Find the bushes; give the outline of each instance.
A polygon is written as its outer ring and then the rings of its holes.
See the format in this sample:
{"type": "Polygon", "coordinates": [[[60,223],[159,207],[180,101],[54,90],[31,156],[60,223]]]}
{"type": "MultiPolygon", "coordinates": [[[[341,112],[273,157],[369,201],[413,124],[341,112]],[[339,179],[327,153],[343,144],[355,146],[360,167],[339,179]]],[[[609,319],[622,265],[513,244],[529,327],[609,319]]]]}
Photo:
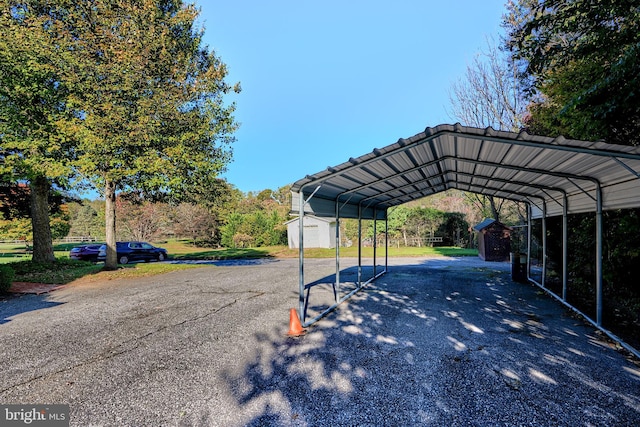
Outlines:
{"type": "Polygon", "coordinates": [[[261,247],[265,246],[287,245],[287,233],[285,224],[286,218],[282,216],[275,210],[271,212],[256,211],[248,214],[232,213],[227,219],[226,224],[222,227],[221,234],[221,243],[223,247],[232,248],[261,247]]]}
{"type": "MultiPolygon", "coordinates": [[[[633,346],[640,347],[640,290],[637,279],[640,274],[640,251],[637,238],[640,234],[640,209],[604,211],[603,219],[603,325],[633,346]]],[[[568,301],[582,311],[594,318],[596,314],[595,263],[595,214],[569,214],[568,221],[569,230],[568,239],[568,270],[569,274],[568,301]]],[[[549,266],[556,269],[555,274],[559,277],[562,273],[562,224],[560,216],[547,220],[549,266]]],[[[534,236],[540,236],[539,220],[535,222],[534,236]]],[[[560,292],[561,282],[557,280],[555,291],[560,292]]]]}
{"type": "Polygon", "coordinates": [[[0,293],[7,293],[10,288],[15,276],[14,270],[10,266],[4,265],[0,265],[0,293]]]}

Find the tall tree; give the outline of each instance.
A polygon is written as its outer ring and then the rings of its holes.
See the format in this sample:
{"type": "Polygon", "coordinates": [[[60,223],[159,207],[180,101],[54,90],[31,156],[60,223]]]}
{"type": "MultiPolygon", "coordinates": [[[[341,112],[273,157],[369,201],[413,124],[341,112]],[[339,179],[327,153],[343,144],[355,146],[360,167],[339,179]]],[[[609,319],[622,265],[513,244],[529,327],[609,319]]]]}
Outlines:
{"type": "Polygon", "coordinates": [[[522,80],[528,84],[532,93],[539,96],[532,108],[530,123],[535,132],[562,133],[569,137],[584,139],[605,139],[610,142],[633,145],[640,145],[640,103],[637,98],[640,91],[640,3],[636,0],[603,0],[596,2],[589,0],[549,0],[543,1],[515,0],[510,2],[504,24],[508,31],[507,44],[516,60],[521,61],[522,80]]]}
{"type": "Polygon", "coordinates": [[[52,29],[51,22],[52,10],[47,4],[40,2],[15,2],[3,0],[0,4],[0,26],[3,32],[0,42],[0,160],[0,173],[9,175],[12,181],[27,181],[30,188],[30,212],[33,234],[33,260],[39,262],[54,261],[49,213],[49,195],[53,185],[65,186],[73,171],[70,160],[73,154],[72,143],[61,135],[60,124],[69,118],[66,100],[68,92],[59,75],[59,61],[63,61],[69,51],[65,49],[65,44],[52,29]]]}
{"type": "MultiPolygon", "coordinates": [[[[526,110],[526,105],[521,84],[518,78],[517,65],[507,53],[500,50],[493,41],[489,40],[485,51],[476,56],[471,64],[467,66],[465,76],[454,83],[449,94],[451,105],[451,115],[457,120],[466,126],[483,127],[491,126],[495,129],[517,132],[522,128],[526,110]]],[[[508,205],[505,201],[492,196],[473,194],[466,194],[469,200],[488,216],[499,222],[504,207],[508,205]]]]}
{"type": "Polygon", "coordinates": [[[395,207],[390,211],[388,219],[389,229],[392,235],[396,235],[393,237],[402,237],[405,246],[408,246],[408,219],[410,215],[410,211],[404,204],[399,206],[395,207]]]}
{"type": "Polygon", "coordinates": [[[484,127],[490,126],[495,129],[511,131],[519,131],[522,126],[522,120],[526,111],[526,105],[523,98],[515,63],[511,59],[509,55],[499,49],[491,39],[487,43],[487,49],[476,56],[472,63],[468,65],[464,76],[453,83],[449,93],[451,108],[450,115],[465,126],[484,127]]]}
{"type": "Polygon", "coordinates": [[[99,215],[93,206],[86,201],[82,204],[74,203],[69,205],[70,211],[70,217],[71,227],[70,232],[73,236],[88,237],[97,237],[102,235],[104,228],[104,222],[99,224],[99,215]]]}
{"type": "Polygon", "coordinates": [[[118,224],[118,236],[119,240],[153,241],[163,234],[167,235],[168,209],[168,205],[158,202],[142,201],[120,196],[116,199],[116,209],[118,224]]]}
{"type": "Polygon", "coordinates": [[[175,208],[174,231],[177,236],[185,236],[190,238],[194,246],[200,241],[207,244],[217,243],[218,224],[213,215],[203,206],[189,203],[182,203],[175,208]]]}
{"type": "Polygon", "coordinates": [[[70,103],[80,112],[65,130],[78,138],[78,169],[102,191],[106,201],[105,215],[107,250],[105,269],[116,268],[115,244],[116,238],[115,200],[117,191],[140,190],[148,199],[170,191],[175,197],[193,194],[194,187],[205,191],[230,160],[232,135],[237,126],[233,118],[234,105],[224,105],[223,96],[233,90],[239,91],[239,85],[232,87],[225,82],[227,68],[214,53],[202,44],[203,30],[194,27],[198,12],[195,7],[178,0],[147,0],[136,2],[113,0],[97,0],[89,3],[65,1],[65,13],[60,15],[66,29],[65,36],[72,41],[75,57],[65,67],[65,79],[73,89],[70,103]]]}

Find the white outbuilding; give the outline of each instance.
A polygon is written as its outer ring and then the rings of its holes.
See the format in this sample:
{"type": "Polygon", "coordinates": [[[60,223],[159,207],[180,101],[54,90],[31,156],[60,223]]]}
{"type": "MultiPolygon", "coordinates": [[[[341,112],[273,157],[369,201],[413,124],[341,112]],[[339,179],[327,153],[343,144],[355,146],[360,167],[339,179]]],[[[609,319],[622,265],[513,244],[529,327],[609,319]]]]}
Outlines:
{"type": "MultiPolygon", "coordinates": [[[[335,248],[336,234],[336,220],[332,218],[325,218],[308,215],[304,215],[304,248],[335,248]]],[[[289,248],[299,248],[299,218],[295,218],[285,223],[287,226],[288,242],[289,248]]]]}

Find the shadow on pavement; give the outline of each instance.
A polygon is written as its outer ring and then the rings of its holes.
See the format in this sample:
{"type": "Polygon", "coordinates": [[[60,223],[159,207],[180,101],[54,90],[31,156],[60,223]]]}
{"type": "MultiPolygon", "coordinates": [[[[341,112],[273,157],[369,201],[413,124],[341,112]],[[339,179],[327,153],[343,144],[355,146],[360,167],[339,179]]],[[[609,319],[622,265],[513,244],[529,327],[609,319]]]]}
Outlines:
{"type": "Polygon", "coordinates": [[[17,296],[11,296],[6,299],[0,300],[0,325],[10,322],[14,316],[24,313],[53,307],[63,304],[64,303],[50,301],[48,294],[41,294],[39,295],[29,294],[17,296]]]}
{"type": "MultiPolygon", "coordinates": [[[[258,333],[250,363],[225,371],[226,382],[239,407],[238,425],[513,425],[640,425],[640,368],[617,351],[593,329],[532,286],[511,282],[508,267],[445,264],[427,261],[421,264],[391,268],[389,273],[368,286],[328,316],[310,328],[307,335],[295,339],[258,333]]],[[[332,283],[328,275],[314,285],[332,283]]],[[[345,278],[353,275],[353,269],[345,269],[345,278]]]]}

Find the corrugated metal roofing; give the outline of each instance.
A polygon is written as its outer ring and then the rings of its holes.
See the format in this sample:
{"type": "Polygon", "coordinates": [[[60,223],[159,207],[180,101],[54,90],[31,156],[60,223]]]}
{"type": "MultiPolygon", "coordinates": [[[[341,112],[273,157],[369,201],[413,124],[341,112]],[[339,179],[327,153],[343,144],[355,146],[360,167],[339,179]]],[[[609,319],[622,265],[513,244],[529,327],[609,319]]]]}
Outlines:
{"type": "Polygon", "coordinates": [[[361,156],[296,181],[292,187],[293,196],[292,211],[299,212],[300,192],[306,201],[313,194],[304,211],[322,217],[336,217],[336,204],[340,211],[340,217],[358,218],[359,209],[363,219],[379,218],[383,219],[387,208],[451,189],[456,189],[531,203],[535,217],[540,217],[545,203],[548,216],[562,215],[565,196],[568,213],[596,212],[598,187],[602,189],[602,206],[604,210],[611,209],[640,207],[640,149],[636,147],[566,139],[561,136],[556,138],[531,135],[523,131],[519,133],[467,127],[457,124],[428,127],[421,133],[361,156]]]}
{"type": "Polygon", "coordinates": [[[480,231],[487,227],[496,222],[496,220],[491,218],[485,218],[483,221],[473,226],[473,229],[477,231],[480,231]]]}

